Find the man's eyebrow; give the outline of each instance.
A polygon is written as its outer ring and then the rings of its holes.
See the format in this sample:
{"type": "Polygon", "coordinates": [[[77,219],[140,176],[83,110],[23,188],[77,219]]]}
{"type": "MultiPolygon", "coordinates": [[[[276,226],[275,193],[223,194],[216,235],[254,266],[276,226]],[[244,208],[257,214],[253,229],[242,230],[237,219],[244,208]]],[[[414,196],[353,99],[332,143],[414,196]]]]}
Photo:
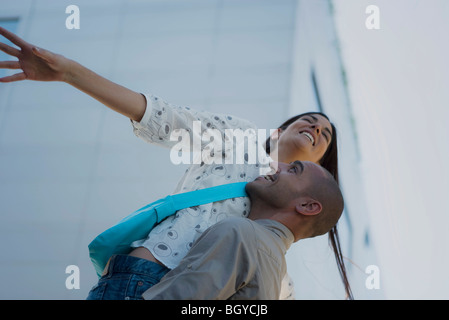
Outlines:
{"type": "Polygon", "coordinates": [[[301,174],[302,174],[304,170],[304,166],[301,161],[297,161],[299,160],[295,161],[294,160],[293,164],[298,167],[300,168],[301,174]]]}

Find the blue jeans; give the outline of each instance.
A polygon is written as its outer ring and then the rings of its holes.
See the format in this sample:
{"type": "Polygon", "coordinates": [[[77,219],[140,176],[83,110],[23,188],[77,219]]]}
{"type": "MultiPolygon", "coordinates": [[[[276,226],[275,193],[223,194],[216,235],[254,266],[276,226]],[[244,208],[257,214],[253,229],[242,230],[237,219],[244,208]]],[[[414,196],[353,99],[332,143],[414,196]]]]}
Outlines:
{"type": "Polygon", "coordinates": [[[126,255],[113,255],[110,260],[107,271],[99,280],[97,284],[92,288],[86,300],[143,300],[142,295],[145,291],[160,281],[161,279],[170,269],[148,260],[126,255]]]}

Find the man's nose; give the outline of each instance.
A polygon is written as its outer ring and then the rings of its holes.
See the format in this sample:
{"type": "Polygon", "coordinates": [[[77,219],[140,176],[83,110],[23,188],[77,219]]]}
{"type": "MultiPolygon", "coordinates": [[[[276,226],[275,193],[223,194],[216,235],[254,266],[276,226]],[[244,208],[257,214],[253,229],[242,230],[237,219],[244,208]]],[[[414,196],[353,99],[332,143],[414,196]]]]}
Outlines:
{"type": "Polygon", "coordinates": [[[284,170],[288,170],[289,166],[288,164],[281,162],[274,161],[270,163],[270,166],[272,169],[271,175],[272,174],[278,173],[284,170]]]}

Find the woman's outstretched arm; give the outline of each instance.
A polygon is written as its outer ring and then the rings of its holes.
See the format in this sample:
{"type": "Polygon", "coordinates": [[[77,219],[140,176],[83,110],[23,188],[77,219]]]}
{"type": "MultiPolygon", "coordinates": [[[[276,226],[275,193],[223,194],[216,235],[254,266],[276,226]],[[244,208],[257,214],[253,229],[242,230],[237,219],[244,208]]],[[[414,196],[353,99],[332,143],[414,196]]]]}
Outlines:
{"type": "Polygon", "coordinates": [[[23,71],[12,75],[0,78],[0,83],[12,82],[24,80],[47,81],[58,81],[65,82],[71,85],[94,98],[111,109],[135,121],[140,121],[145,113],[146,105],[145,97],[141,94],[110,81],[105,78],[86,68],[80,64],[63,56],[35,46],[25,41],[16,35],[1,27],[0,28],[0,34],[20,48],[20,50],[0,42],[0,50],[18,59],[17,61],[0,61],[0,69],[20,69],[23,71]]]}

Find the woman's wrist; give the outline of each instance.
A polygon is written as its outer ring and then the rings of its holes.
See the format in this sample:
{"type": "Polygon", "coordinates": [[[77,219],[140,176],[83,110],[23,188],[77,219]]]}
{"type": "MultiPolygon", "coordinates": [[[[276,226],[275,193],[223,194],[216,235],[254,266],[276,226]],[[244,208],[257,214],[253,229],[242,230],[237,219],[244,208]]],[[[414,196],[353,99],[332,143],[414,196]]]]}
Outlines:
{"type": "Polygon", "coordinates": [[[76,84],[77,79],[79,79],[80,71],[82,67],[80,64],[75,61],[66,58],[65,68],[62,71],[62,79],[61,81],[72,85],[76,84]]]}
{"type": "Polygon", "coordinates": [[[140,121],[144,114],[146,109],[146,104],[145,97],[140,94],[115,83],[97,74],[91,70],[72,60],[67,59],[63,64],[62,70],[62,81],[87,94],[111,109],[135,121],[140,121]]]}

